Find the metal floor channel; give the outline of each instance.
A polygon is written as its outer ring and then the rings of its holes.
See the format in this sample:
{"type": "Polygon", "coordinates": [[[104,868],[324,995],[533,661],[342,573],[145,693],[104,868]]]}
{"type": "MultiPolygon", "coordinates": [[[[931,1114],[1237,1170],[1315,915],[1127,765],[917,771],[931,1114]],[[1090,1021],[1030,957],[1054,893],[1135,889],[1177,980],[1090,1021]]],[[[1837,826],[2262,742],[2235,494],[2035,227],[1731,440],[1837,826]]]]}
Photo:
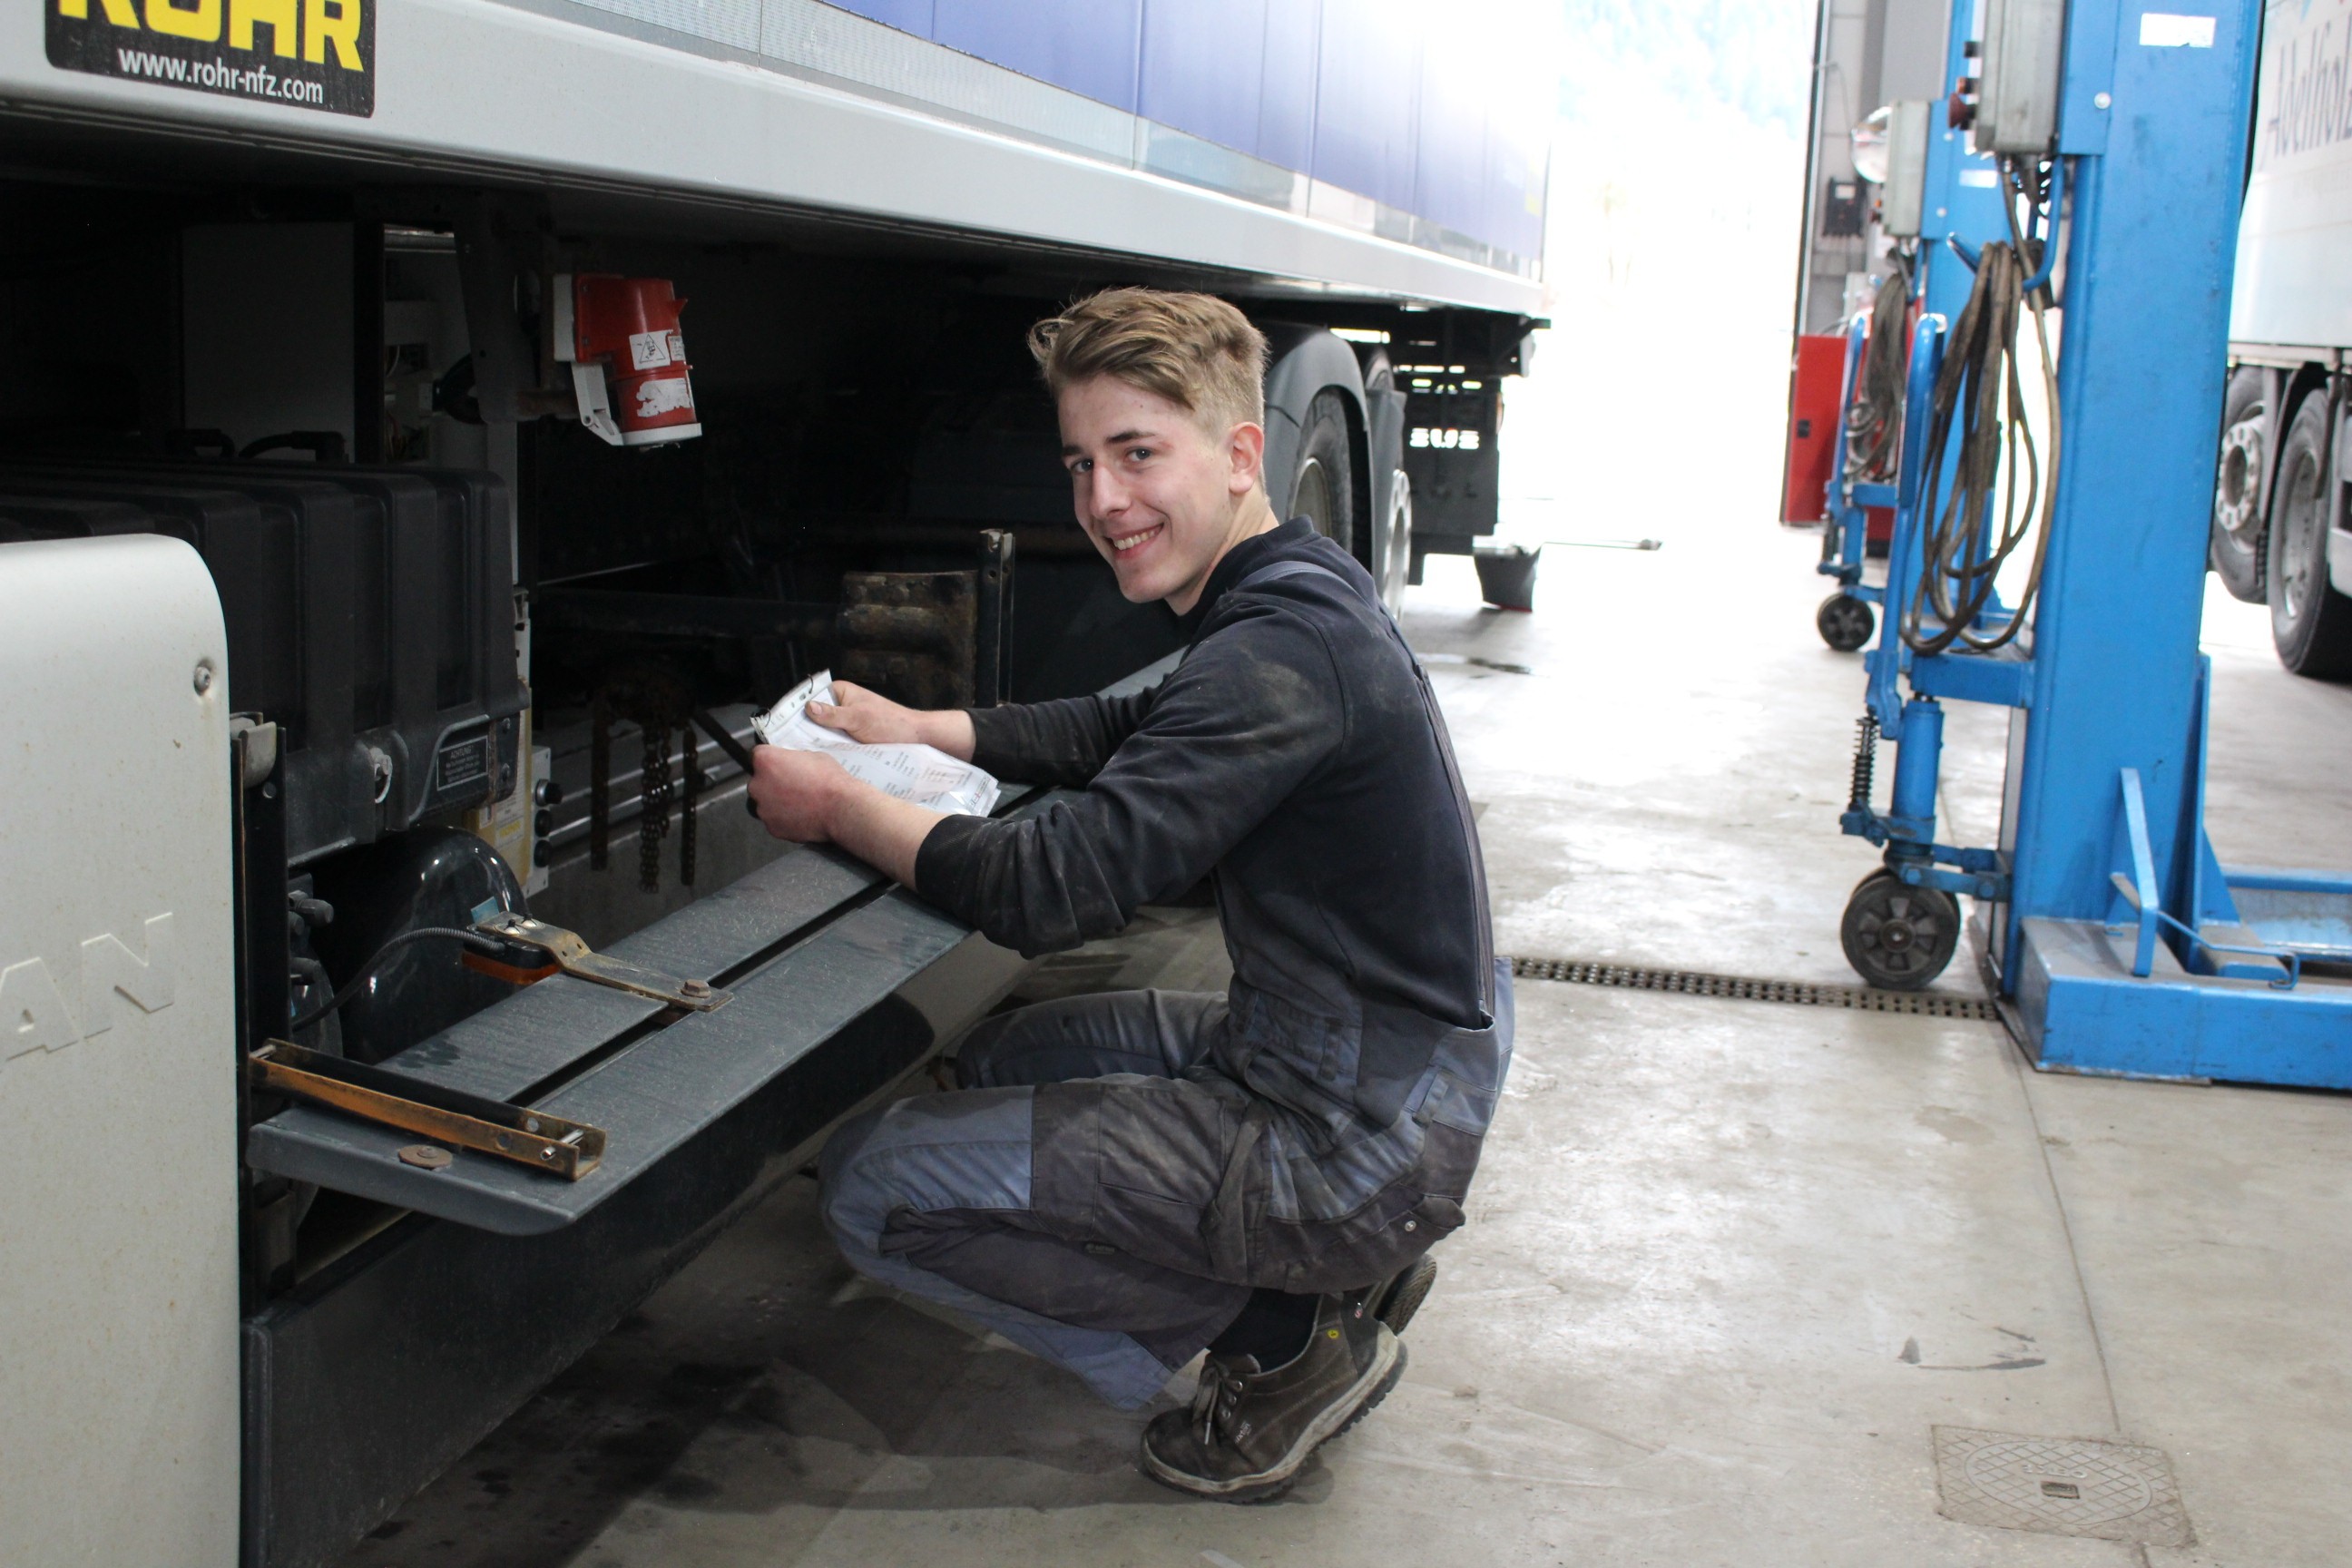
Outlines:
{"type": "Polygon", "coordinates": [[[1709,973],[1557,959],[1512,957],[1512,973],[1517,978],[1750,1001],[1948,1018],[2000,1022],[2000,1011],[1990,1000],[1933,991],[1910,992],[1717,974],[1709,973]]]}

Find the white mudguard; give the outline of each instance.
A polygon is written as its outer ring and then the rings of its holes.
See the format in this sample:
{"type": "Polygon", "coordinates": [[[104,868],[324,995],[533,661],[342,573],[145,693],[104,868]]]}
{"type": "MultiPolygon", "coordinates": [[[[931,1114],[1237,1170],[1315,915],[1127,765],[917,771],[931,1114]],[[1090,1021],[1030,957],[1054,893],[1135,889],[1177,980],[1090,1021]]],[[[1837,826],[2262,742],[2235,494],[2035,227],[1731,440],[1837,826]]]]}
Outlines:
{"type": "Polygon", "coordinates": [[[0,544],[0,1563],[33,1568],[74,1563],[227,1568],[236,1561],[238,1449],[236,1056],[233,996],[231,790],[226,636],[213,581],[192,548],[159,536],[0,544]]]}

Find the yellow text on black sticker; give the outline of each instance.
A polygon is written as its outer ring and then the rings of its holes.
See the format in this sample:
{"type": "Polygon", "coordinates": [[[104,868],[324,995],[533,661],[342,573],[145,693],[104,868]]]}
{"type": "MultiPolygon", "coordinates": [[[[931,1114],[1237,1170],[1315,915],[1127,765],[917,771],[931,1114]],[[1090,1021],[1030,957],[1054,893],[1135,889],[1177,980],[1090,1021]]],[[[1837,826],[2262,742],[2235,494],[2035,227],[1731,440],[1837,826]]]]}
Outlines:
{"type": "Polygon", "coordinates": [[[47,30],[47,59],[60,68],[294,108],[368,116],[373,111],[374,0],[50,0],[47,30]]]}

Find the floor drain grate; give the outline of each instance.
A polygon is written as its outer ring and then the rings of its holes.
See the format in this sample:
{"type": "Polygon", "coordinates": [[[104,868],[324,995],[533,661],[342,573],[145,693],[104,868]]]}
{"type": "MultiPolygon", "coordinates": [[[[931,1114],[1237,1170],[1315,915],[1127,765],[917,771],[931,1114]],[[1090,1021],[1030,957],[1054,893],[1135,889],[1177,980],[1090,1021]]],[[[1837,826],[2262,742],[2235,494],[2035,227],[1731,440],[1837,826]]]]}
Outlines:
{"type": "Polygon", "coordinates": [[[1510,961],[1515,977],[1715,997],[1981,1021],[2000,1021],[1994,1004],[1985,999],[1929,992],[1916,993],[1722,975],[1702,973],[1563,960],[1516,957],[1510,961]]]}
{"type": "Polygon", "coordinates": [[[2160,1449],[2085,1440],[2047,1439],[2000,1432],[1937,1426],[1932,1431],[1942,1514],[1957,1522],[2170,1547],[2188,1547],[2195,1540],[2168,1460],[2160,1449]]]}

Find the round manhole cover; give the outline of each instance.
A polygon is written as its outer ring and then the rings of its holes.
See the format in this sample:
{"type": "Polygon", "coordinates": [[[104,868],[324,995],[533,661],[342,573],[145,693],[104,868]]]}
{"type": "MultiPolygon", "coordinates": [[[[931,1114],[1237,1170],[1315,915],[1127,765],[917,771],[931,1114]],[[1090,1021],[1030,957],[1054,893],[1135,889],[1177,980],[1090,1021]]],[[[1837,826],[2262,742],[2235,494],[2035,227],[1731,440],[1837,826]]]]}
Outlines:
{"type": "Polygon", "coordinates": [[[2024,1439],[1985,1444],[1967,1456],[1966,1478],[1992,1502],[2034,1520],[2074,1531],[2127,1519],[2150,1508],[2157,1497],[2144,1468],[2131,1456],[2106,1446],[2024,1439]]]}

